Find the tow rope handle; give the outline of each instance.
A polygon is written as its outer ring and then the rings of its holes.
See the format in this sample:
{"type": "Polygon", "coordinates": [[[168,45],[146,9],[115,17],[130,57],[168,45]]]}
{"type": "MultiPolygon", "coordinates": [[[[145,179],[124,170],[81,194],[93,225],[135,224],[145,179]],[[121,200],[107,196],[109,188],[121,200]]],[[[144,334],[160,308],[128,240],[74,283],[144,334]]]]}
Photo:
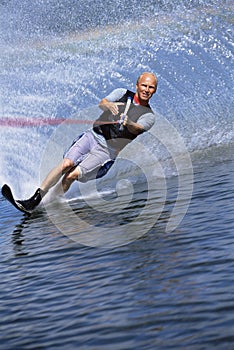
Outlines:
{"type": "Polygon", "coordinates": [[[121,132],[124,128],[124,125],[123,124],[126,117],[131,104],[131,97],[129,96],[127,100],[127,102],[125,107],[124,114],[123,112],[120,116],[119,123],[120,124],[119,129],[121,132]]]}

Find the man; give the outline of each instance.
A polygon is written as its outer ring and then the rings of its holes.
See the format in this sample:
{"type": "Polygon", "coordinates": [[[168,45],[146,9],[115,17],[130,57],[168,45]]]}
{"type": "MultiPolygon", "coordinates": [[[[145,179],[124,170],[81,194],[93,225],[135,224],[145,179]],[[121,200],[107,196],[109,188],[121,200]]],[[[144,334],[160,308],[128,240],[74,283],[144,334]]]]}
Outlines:
{"type": "Polygon", "coordinates": [[[103,112],[101,116],[95,121],[92,129],[85,132],[76,139],[68,150],[64,155],[63,161],[51,170],[40,186],[32,197],[26,200],[17,200],[17,204],[24,210],[31,211],[37,206],[48,191],[59,181],[62,176],[62,189],[65,193],[75,180],[83,182],[104,176],[114,161],[120,151],[130,142],[140,134],[150,129],[153,125],[155,120],[153,112],[150,107],[149,101],[156,91],[157,87],[157,78],[153,73],[145,72],[139,76],[136,85],[136,93],[120,88],[116,89],[106,97],[100,101],[99,106],[103,112]],[[131,104],[126,101],[130,100],[131,104]]]}

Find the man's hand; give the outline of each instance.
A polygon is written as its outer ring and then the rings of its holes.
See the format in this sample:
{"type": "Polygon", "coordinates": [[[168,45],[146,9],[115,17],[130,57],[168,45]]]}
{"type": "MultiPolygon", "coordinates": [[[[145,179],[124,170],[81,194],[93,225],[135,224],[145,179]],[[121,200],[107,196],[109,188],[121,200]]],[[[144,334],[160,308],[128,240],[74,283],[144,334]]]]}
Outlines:
{"type": "Polygon", "coordinates": [[[128,130],[132,133],[136,135],[141,134],[144,130],[144,129],[141,125],[130,120],[127,115],[125,116],[124,117],[121,122],[122,125],[127,127],[128,130]]]}
{"type": "Polygon", "coordinates": [[[118,107],[119,105],[123,105],[125,103],[119,102],[111,102],[106,99],[102,99],[100,103],[99,102],[99,107],[104,111],[109,110],[113,115],[117,115],[119,113],[119,109],[118,107]]]}

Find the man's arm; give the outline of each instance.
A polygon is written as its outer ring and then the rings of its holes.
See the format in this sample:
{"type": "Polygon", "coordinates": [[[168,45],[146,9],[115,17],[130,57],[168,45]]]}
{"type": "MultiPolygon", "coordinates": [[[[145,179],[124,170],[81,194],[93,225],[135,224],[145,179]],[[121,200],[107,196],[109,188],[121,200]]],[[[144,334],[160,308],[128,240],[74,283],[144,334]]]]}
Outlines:
{"type": "Polygon", "coordinates": [[[127,129],[133,134],[138,135],[145,131],[144,127],[140,124],[132,121],[127,117],[126,116],[126,121],[124,121],[123,125],[126,125],[127,129]]]}
{"type": "Polygon", "coordinates": [[[155,121],[155,115],[152,113],[146,113],[139,118],[137,122],[135,122],[131,121],[127,116],[123,124],[123,125],[127,125],[126,126],[130,132],[136,135],[137,135],[145,131],[147,131],[154,125],[155,121]]]}
{"type": "Polygon", "coordinates": [[[114,90],[110,93],[110,94],[101,100],[99,104],[99,108],[103,110],[103,111],[110,110],[113,115],[117,115],[119,111],[118,106],[119,105],[124,103],[118,102],[114,102],[120,100],[122,96],[126,93],[127,90],[122,88],[118,88],[114,90]]]}
{"type": "Polygon", "coordinates": [[[117,115],[119,111],[118,106],[119,104],[123,104],[122,103],[118,103],[109,101],[105,98],[101,100],[99,104],[99,108],[104,111],[105,111],[109,110],[113,115],[117,115]]]}

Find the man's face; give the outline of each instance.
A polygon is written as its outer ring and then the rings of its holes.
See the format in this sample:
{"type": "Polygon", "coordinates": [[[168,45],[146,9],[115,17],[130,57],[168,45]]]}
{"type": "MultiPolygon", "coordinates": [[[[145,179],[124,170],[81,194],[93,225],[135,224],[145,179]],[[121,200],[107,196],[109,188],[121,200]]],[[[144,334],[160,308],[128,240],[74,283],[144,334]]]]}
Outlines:
{"type": "Polygon", "coordinates": [[[150,99],[156,91],[157,85],[157,83],[154,76],[150,74],[143,74],[136,85],[136,94],[139,100],[142,105],[147,105],[150,99]]]}

